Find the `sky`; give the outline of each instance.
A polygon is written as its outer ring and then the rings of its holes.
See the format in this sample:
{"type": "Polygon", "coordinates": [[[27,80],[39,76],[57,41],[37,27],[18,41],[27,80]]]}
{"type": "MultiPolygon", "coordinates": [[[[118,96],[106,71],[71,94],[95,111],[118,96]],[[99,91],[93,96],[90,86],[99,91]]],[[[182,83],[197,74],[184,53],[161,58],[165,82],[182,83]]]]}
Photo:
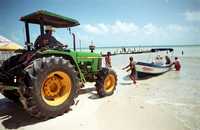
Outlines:
{"type": "MultiPolygon", "coordinates": [[[[72,32],[76,33],[76,38],[77,42],[81,41],[81,45],[86,47],[92,42],[98,47],[127,46],[150,45],[165,45],[200,44],[200,0],[47,0],[43,1],[39,0],[0,0],[0,35],[5,37],[22,45],[24,44],[24,24],[18,20],[20,17],[38,10],[45,10],[66,16],[76,19],[80,22],[79,26],[72,28],[72,32]]],[[[72,45],[72,36],[64,29],[56,29],[54,36],[59,40],[65,44],[72,45]]],[[[33,25],[31,27],[31,40],[34,44],[34,41],[39,34],[39,26],[33,25]]]]}

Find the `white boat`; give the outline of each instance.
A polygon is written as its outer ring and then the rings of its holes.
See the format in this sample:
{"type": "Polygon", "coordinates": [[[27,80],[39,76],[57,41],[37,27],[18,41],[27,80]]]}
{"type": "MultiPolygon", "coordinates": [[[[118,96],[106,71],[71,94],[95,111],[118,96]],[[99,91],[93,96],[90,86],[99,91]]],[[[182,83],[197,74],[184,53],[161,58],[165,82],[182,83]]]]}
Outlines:
{"type": "MultiPolygon", "coordinates": [[[[168,65],[164,64],[165,65],[158,64],[151,62],[153,63],[137,62],[136,65],[137,77],[140,78],[146,78],[144,77],[159,75],[169,71],[170,69],[171,71],[172,64],[166,64],[168,65]]],[[[170,48],[158,48],[156,49],[151,49],[151,52],[166,51],[172,52],[174,50],[170,48]]]]}
{"type": "Polygon", "coordinates": [[[171,68],[172,64],[166,65],[157,65],[153,63],[148,63],[138,62],[136,65],[137,77],[139,78],[143,78],[149,76],[153,76],[162,74],[170,70],[171,70],[171,68]]]}

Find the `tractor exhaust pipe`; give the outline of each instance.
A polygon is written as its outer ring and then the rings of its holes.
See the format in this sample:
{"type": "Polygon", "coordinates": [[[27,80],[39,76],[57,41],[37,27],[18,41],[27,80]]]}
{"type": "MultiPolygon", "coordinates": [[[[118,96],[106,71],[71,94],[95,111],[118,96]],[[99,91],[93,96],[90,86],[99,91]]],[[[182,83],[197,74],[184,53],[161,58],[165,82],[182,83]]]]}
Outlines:
{"type": "Polygon", "coordinates": [[[73,48],[75,52],[76,50],[76,38],[74,33],[72,33],[73,39],[73,48]]]}

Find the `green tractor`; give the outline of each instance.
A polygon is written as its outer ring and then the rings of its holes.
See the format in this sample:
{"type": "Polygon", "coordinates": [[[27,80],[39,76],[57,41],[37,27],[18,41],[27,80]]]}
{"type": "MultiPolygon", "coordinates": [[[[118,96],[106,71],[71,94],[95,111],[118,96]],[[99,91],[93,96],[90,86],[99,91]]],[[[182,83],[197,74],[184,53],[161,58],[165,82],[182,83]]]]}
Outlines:
{"type": "Polygon", "coordinates": [[[17,55],[11,57],[3,63],[0,69],[0,92],[6,97],[14,101],[19,102],[23,105],[24,109],[29,112],[32,116],[43,119],[52,118],[61,115],[69,110],[70,106],[74,104],[74,99],[78,96],[80,88],[83,87],[85,82],[96,82],[95,87],[96,85],[97,94],[101,97],[112,95],[116,88],[117,82],[117,77],[116,73],[112,70],[107,68],[102,68],[102,55],[92,52],[80,52],[76,51],[75,40],[73,50],[67,49],[66,47],[56,46],[46,47],[39,49],[35,49],[30,41],[29,24],[38,24],[40,27],[40,31],[41,35],[44,35],[44,26],[48,25],[57,28],[64,28],[68,29],[71,27],[79,25],[78,21],[70,18],[59,15],[49,12],[41,10],[30,14],[20,18],[25,24],[26,40],[25,44],[27,49],[17,51],[17,55]]]}

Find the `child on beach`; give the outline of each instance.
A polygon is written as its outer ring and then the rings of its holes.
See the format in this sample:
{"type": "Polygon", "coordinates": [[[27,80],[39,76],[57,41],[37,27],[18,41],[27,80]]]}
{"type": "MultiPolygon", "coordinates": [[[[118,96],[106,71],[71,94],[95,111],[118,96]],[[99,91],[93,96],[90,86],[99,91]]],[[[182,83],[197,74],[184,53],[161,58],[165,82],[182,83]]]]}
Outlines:
{"type": "Polygon", "coordinates": [[[112,67],[111,64],[111,53],[109,52],[107,52],[107,55],[105,57],[105,64],[106,68],[111,68],[112,67]]]}
{"type": "Polygon", "coordinates": [[[131,57],[129,57],[129,61],[130,61],[129,65],[126,66],[126,67],[122,68],[122,70],[124,70],[127,69],[127,72],[131,70],[130,78],[132,79],[134,84],[136,84],[136,68],[135,65],[136,65],[136,62],[133,59],[132,55],[131,57]],[[128,68],[128,69],[127,68],[128,68]]]}

